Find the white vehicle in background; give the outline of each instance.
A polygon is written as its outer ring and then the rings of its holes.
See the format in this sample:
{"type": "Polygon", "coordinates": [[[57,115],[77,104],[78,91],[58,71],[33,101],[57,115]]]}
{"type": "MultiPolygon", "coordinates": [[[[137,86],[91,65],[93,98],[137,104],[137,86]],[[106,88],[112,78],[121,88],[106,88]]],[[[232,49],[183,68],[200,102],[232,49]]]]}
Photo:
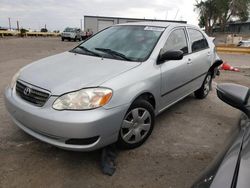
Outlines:
{"type": "Polygon", "coordinates": [[[246,40],[243,40],[239,42],[238,46],[241,47],[250,47],[250,39],[246,40]]]}
{"type": "Polygon", "coordinates": [[[62,32],[61,36],[61,40],[64,41],[66,38],[69,41],[74,40],[72,41],[77,41],[77,40],[81,41],[83,37],[83,31],[82,33],[81,29],[77,28],[72,28],[68,27],[62,32]]]}

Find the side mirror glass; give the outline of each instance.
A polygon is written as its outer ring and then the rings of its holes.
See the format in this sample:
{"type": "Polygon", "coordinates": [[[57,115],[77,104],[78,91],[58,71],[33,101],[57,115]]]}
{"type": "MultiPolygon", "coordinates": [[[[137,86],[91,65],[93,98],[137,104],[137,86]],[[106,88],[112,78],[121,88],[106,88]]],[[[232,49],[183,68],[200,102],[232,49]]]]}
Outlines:
{"type": "Polygon", "coordinates": [[[179,60],[183,59],[183,55],[184,55],[183,51],[179,50],[173,51],[166,51],[165,53],[163,49],[161,49],[160,53],[157,60],[157,64],[159,64],[163,63],[168,60],[179,60]]]}
{"type": "Polygon", "coordinates": [[[221,84],[217,85],[217,96],[224,102],[242,111],[248,115],[249,117],[250,115],[250,89],[247,87],[236,84],[232,84],[224,83],[225,84],[221,84]]]}

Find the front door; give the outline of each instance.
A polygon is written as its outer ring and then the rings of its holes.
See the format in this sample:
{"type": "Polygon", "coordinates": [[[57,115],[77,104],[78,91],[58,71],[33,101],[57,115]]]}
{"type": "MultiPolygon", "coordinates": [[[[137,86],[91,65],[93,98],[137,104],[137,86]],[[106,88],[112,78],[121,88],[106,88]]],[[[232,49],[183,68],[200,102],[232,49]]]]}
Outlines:
{"type": "Polygon", "coordinates": [[[187,94],[187,90],[185,87],[185,83],[186,83],[190,73],[190,69],[188,69],[189,63],[188,45],[186,32],[184,28],[180,27],[173,30],[170,34],[163,48],[164,51],[177,50],[181,50],[184,52],[184,56],[182,60],[173,60],[167,61],[160,65],[159,65],[161,69],[161,104],[160,109],[162,109],[167,106],[170,105],[187,94]]]}

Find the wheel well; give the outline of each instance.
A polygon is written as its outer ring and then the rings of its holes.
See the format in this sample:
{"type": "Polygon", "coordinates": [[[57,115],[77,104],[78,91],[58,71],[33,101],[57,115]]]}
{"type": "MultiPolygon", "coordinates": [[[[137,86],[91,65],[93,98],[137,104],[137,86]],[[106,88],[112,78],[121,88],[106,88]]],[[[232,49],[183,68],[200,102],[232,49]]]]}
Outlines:
{"type": "Polygon", "coordinates": [[[154,109],[155,109],[156,104],[155,99],[153,95],[151,93],[147,92],[148,93],[144,93],[138,96],[134,101],[138,100],[139,99],[143,99],[147,101],[151,104],[154,109]]]}
{"type": "Polygon", "coordinates": [[[215,76],[214,73],[215,73],[214,70],[215,68],[220,66],[223,62],[222,60],[219,60],[215,61],[211,67],[210,67],[208,72],[212,72],[211,73],[213,77],[215,76]]]}

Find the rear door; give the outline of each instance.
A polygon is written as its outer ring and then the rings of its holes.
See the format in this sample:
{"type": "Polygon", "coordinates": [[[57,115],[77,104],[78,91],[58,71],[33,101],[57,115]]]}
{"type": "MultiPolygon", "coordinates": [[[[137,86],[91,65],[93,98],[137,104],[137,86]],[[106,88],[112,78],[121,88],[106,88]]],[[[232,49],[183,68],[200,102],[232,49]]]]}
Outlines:
{"type": "Polygon", "coordinates": [[[186,31],[184,27],[178,27],[171,31],[169,35],[163,48],[164,51],[177,50],[181,50],[184,52],[184,56],[182,60],[173,60],[167,61],[160,65],[159,65],[161,69],[161,78],[162,76],[161,85],[161,109],[170,105],[174,102],[182,97],[186,94],[185,84],[190,73],[188,67],[188,61],[189,57],[188,50],[188,44],[186,31]]]}
{"type": "Polygon", "coordinates": [[[189,35],[190,47],[191,52],[189,58],[189,65],[188,67],[190,71],[190,73],[188,76],[188,80],[193,80],[190,84],[190,91],[192,88],[196,88],[196,89],[200,88],[209,69],[211,65],[212,57],[211,51],[208,44],[207,40],[203,34],[202,32],[197,29],[193,28],[187,28],[188,34],[189,35]]]}

